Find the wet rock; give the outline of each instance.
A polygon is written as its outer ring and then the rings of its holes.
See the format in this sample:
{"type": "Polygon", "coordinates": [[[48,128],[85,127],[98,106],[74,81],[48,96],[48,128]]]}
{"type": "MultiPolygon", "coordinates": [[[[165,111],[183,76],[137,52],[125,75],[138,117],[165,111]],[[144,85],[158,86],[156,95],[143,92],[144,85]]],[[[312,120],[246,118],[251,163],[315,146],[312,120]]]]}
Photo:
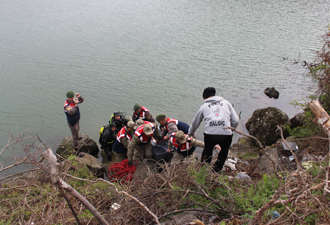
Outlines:
{"type": "Polygon", "coordinates": [[[278,99],[279,95],[279,92],[273,87],[271,88],[269,87],[265,89],[264,92],[269,98],[271,98],[278,99]]]}
{"type": "MultiPolygon", "coordinates": [[[[269,146],[275,143],[280,137],[280,132],[278,131],[276,132],[278,124],[280,126],[289,124],[289,118],[284,112],[279,109],[275,107],[267,107],[269,108],[258,109],[254,111],[252,116],[245,125],[250,135],[252,135],[258,139],[264,146],[269,146]]],[[[284,136],[287,136],[287,133],[284,133],[284,136]]]]}
{"type": "MultiPolygon", "coordinates": [[[[83,134],[81,134],[82,139],[78,141],[80,146],[79,151],[93,155],[94,157],[98,157],[99,149],[97,143],[87,135],[83,134]]],[[[73,143],[72,136],[69,136],[64,139],[58,147],[56,151],[56,153],[60,155],[64,158],[66,158],[73,154],[77,153],[76,152],[73,147],[73,143]]]]}
{"type": "Polygon", "coordinates": [[[303,127],[305,124],[306,126],[307,120],[305,116],[305,113],[300,113],[296,114],[293,118],[291,118],[289,122],[290,122],[290,128],[293,129],[299,127],[303,127]]]}
{"type": "Polygon", "coordinates": [[[83,157],[76,157],[75,159],[77,163],[83,166],[86,165],[90,171],[95,175],[93,176],[99,177],[103,177],[104,172],[106,172],[106,171],[103,166],[101,162],[96,159],[95,157],[85,152],[83,157]]]}

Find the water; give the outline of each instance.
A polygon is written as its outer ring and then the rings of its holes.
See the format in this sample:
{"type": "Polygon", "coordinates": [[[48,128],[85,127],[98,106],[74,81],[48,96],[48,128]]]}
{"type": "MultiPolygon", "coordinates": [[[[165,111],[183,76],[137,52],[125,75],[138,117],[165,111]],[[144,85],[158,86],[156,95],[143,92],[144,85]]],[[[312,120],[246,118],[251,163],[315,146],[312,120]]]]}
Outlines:
{"type": "MultiPolygon", "coordinates": [[[[282,0],[278,1],[264,0],[236,1],[194,0],[190,1],[158,0],[123,1],[85,0],[74,1],[60,0],[56,1],[36,0],[0,0],[0,61],[1,75],[0,92],[1,96],[0,121],[0,150],[6,145],[10,131],[15,134],[31,127],[27,135],[39,134],[42,140],[54,150],[64,137],[71,135],[62,109],[67,90],[78,92],[86,99],[80,107],[82,114],[80,131],[97,140],[100,127],[108,122],[110,115],[115,111],[124,111],[131,115],[134,103],[138,103],[148,108],[155,117],[160,113],[190,123],[194,115],[202,103],[202,90],[208,86],[214,86],[220,95],[234,104],[236,110],[242,117],[239,130],[245,131],[244,124],[256,108],[275,106],[283,110],[291,117],[301,109],[288,105],[293,100],[304,102],[315,86],[309,77],[303,75],[308,72],[302,65],[302,61],[312,62],[315,57],[314,51],[321,47],[320,37],[326,31],[330,16],[329,4],[326,0],[306,1],[282,0]],[[276,100],[266,98],[262,92],[266,87],[276,87],[280,92],[280,98],[276,100]]],[[[11,162],[13,152],[5,151],[0,157],[2,163],[6,161],[5,165],[11,162]]],[[[16,145],[14,155],[20,155],[22,151],[20,147],[16,145]]],[[[198,136],[202,140],[203,124],[198,131],[198,136]]]]}

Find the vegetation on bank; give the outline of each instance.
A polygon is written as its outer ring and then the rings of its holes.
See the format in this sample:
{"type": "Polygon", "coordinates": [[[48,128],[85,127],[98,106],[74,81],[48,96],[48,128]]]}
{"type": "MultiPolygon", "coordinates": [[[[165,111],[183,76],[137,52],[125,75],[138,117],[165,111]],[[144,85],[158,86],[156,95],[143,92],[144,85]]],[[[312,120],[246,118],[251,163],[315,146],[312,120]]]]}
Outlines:
{"type": "MultiPolygon", "coordinates": [[[[207,224],[211,217],[216,224],[330,224],[330,203],[329,172],[330,166],[328,133],[320,127],[306,104],[305,123],[301,128],[289,129],[290,134],[298,137],[297,141],[300,149],[304,149],[307,155],[315,155],[319,159],[302,167],[300,161],[294,161],[295,167],[293,171],[284,171],[271,175],[264,175],[259,179],[239,179],[235,178],[238,171],[219,174],[212,172],[209,166],[193,160],[171,165],[166,164],[161,166],[161,171],[152,171],[149,177],[144,180],[134,180],[130,182],[112,184],[102,179],[95,178],[86,167],[78,166],[74,156],[62,162],[60,170],[61,178],[69,184],[93,204],[109,224],[155,224],[155,219],[152,213],[161,221],[170,220],[171,216],[187,211],[193,211],[197,213],[197,217],[207,224]]],[[[46,149],[38,143],[37,138],[33,144],[27,144],[26,137],[21,134],[16,137],[11,136],[9,144],[0,151],[0,155],[14,145],[20,145],[26,152],[26,157],[18,160],[17,164],[25,164],[28,170],[35,170],[28,174],[17,174],[9,180],[0,180],[0,225],[5,224],[74,224],[78,220],[72,215],[71,206],[81,224],[99,224],[91,212],[85,208],[82,204],[71,196],[67,196],[69,201],[65,200],[60,190],[51,184],[49,164],[40,160],[40,153],[46,149]]],[[[322,49],[317,53],[318,57],[316,63],[308,65],[312,76],[317,80],[319,87],[317,95],[326,111],[330,113],[330,30],[324,37],[324,44],[322,49]]],[[[248,165],[243,163],[237,166],[239,171],[248,171],[248,165]]],[[[7,167],[0,166],[0,172],[6,171],[7,167]]]]}

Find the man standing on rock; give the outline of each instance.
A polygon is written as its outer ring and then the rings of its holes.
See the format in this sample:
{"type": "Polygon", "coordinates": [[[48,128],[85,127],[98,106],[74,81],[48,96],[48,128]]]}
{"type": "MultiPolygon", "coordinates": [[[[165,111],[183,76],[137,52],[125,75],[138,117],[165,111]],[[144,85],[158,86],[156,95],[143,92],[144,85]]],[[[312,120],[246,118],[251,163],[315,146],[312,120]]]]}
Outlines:
{"type": "Polygon", "coordinates": [[[226,100],[219,96],[215,96],[216,91],[213,87],[209,87],[204,89],[203,94],[204,103],[200,108],[193,119],[190,127],[188,133],[189,137],[193,135],[203,119],[205,123],[204,140],[205,146],[202,153],[201,161],[205,161],[208,163],[210,163],[212,159],[213,149],[216,144],[220,145],[221,149],[218,158],[213,167],[214,172],[220,172],[224,164],[228,155],[228,151],[232,141],[233,134],[231,129],[222,129],[230,126],[235,128],[238,126],[239,118],[236,112],[231,104],[226,100]]]}
{"type": "Polygon", "coordinates": [[[73,142],[73,146],[75,150],[77,155],[82,156],[83,156],[83,153],[80,153],[78,149],[79,149],[79,143],[78,145],[79,135],[79,128],[80,112],[78,104],[83,102],[84,98],[78,93],[76,93],[76,97],[77,99],[74,98],[74,92],[69,90],[66,94],[67,98],[64,104],[64,111],[67,117],[67,122],[69,127],[71,131],[73,142]]]}

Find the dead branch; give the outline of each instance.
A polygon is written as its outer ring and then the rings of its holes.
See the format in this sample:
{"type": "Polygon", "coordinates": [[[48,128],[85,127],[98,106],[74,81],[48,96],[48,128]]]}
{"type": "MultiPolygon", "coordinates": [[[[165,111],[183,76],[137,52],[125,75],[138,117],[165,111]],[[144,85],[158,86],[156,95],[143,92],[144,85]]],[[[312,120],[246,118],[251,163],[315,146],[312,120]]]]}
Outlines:
{"type": "Polygon", "coordinates": [[[276,164],[272,158],[268,155],[269,154],[265,152],[265,149],[259,140],[255,137],[251,135],[246,134],[242,132],[236,130],[235,128],[231,127],[227,127],[222,129],[230,129],[235,132],[242,135],[253,139],[258,143],[260,148],[261,148],[262,151],[272,163],[272,164],[274,171],[275,175],[280,179],[282,179],[282,176],[278,173],[276,168],[276,164]]]}
{"type": "Polygon", "coordinates": [[[57,163],[57,161],[56,156],[55,156],[50,148],[49,148],[44,152],[42,153],[43,157],[47,160],[50,165],[50,170],[52,183],[59,188],[63,188],[65,190],[73,196],[83,204],[95,217],[102,225],[109,225],[108,223],[96,209],[91,203],[72,187],[60,178],[59,173],[59,163],[57,163]]]}
{"type": "Polygon", "coordinates": [[[10,175],[9,175],[5,177],[0,178],[0,181],[5,180],[12,177],[15,177],[24,173],[35,171],[40,170],[40,168],[34,168],[36,169],[31,169],[27,170],[17,173],[10,175]]]}
{"type": "Polygon", "coordinates": [[[151,215],[153,216],[156,222],[156,223],[160,225],[158,217],[152,212],[141,202],[138,199],[124,191],[119,191],[117,187],[112,183],[103,179],[100,179],[100,178],[94,181],[89,180],[81,178],[78,178],[73,176],[69,174],[64,174],[67,176],[78,180],[90,182],[91,183],[95,183],[99,181],[105,182],[114,187],[116,192],[120,194],[124,194],[129,197],[136,201],[139,204],[151,215]]]}
{"type": "Polygon", "coordinates": [[[279,126],[277,126],[277,129],[281,131],[280,132],[282,140],[289,149],[292,155],[293,155],[296,162],[297,168],[297,172],[298,174],[301,170],[301,167],[299,163],[298,159],[296,155],[288,144],[284,138],[283,133],[283,131],[281,127],[279,126]]]}

